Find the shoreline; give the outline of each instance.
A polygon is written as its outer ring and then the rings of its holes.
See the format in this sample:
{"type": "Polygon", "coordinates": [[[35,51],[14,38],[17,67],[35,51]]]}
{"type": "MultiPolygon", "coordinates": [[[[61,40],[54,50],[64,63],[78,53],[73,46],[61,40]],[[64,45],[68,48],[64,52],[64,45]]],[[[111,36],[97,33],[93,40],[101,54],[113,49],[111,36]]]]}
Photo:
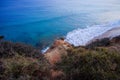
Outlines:
{"type": "Polygon", "coordinates": [[[93,38],[93,39],[86,43],[88,44],[85,45],[92,44],[90,43],[97,41],[95,40],[100,40],[106,38],[107,38],[111,39],[120,35],[120,27],[117,27],[113,28],[98,36],[93,38]]]}
{"type": "MultiPolygon", "coordinates": [[[[58,39],[53,42],[55,42],[60,40],[61,42],[63,40],[65,43],[69,43],[70,46],[79,47],[84,46],[84,47],[92,43],[98,41],[96,40],[101,40],[105,38],[111,39],[120,35],[120,27],[116,27],[114,28],[113,28],[109,30],[98,36],[93,38],[93,39],[87,42],[86,45],[83,45],[75,46],[72,44],[66,41],[65,42],[65,38],[63,39],[58,39]]],[[[41,50],[43,54],[47,52],[50,48],[52,46],[48,46],[50,47],[47,47],[41,50]]],[[[63,43],[62,45],[64,45],[63,43]]]]}
{"type": "Polygon", "coordinates": [[[101,35],[95,38],[99,38],[97,39],[101,38],[99,39],[104,38],[112,38],[120,35],[120,27],[116,27],[107,31],[101,35]]]}

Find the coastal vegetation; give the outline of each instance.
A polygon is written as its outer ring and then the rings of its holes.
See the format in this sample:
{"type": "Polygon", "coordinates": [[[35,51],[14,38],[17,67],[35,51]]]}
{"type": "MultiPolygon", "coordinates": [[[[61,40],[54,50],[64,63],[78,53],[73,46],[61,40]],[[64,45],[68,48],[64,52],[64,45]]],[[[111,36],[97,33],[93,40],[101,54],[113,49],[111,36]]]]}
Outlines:
{"type": "Polygon", "coordinates": [[[62,70],[65,74],[65,75],[64,79],[67,80],[119,80],[120,78],[120,52],[116,50],[109,50],[108,48],[102,47],[101,48],[97,48],[94,50],[88,50],[81,48],[74,48],[68,51],[68,55],[67,56],[63,56],[62,61],[56,64],[58,70],[62,70]]]}
{"type": "Polygon", "coordinates": [[[49,64],[42,54],[41,55],[40,50],[37,49],[32,47],[33,46],[23,44],[21,43],[15,43],[7,41],[1,40],[0,43],[0,80],[46,80],[49,76],[49,72],[50,68],[49,64]]]}
{"type": "MultiPolygon", "coordinates": [[[[99,41],[94,42],[86,46],[78,47],[69,46],[71,48],[61,49],[66,47],[61,47],[64,45],[58,45],[61,43],[56,42],[48,52],[49,53],[51,51],[56,52],[59,48],[59,51],[61,54],[62,55],[60,60],[54,63],[54,64],[50,62],[48,58],[46,58],[46,54],[48,53],[43,54],[41,54],[40,50],[37,49],[29,45],[27,45],[20,43],[15,43],[8,41],[0,40],[0,80],[120,80],[120,36],[119,36],[112,39],[103,39],[99,41]],[[66,52],[66,55],[62,54],[62,52],[66,52]]],[[[64,44],[66,45],[63,41],[62,44],[64,44]]]]}

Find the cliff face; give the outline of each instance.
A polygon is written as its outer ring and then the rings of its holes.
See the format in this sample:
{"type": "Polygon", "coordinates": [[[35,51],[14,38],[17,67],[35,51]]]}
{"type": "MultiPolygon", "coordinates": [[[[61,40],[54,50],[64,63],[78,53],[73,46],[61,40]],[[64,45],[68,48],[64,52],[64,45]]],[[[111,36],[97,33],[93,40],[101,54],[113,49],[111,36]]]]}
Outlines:
{"type": "Polygon", "coordinates": [[[72,46],[68,43],[61,39],[57,40],[55,40],[55,41],[48,51],[45,53],[45,56],[49,61],[52,65],[61,60],[61,56],[64,55],[68,54],[67,53],[67,49],[71,48],[72,46]]]}

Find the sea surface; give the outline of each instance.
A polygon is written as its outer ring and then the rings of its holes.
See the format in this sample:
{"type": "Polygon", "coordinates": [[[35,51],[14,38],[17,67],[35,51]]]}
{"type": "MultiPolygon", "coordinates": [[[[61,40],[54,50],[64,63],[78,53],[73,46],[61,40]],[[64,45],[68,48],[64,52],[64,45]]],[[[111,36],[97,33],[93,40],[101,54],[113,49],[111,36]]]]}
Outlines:
{"type": "MultiPolygon", "coordinates": [[[[68,42],[71,37],[68,36],[74,33],[73,29],[74,30],[78,29],[83,29],[82,33],[83,32],[85,32],[87,28],[92,29],[90,30],[92,33],[92,30],[96,32],[94,33],[93,31],[93,35],[99,33],[93,28],[89,28],[94,25],[104,24],[108,22],[117,21],[119,21],[120,19],[120,0],[1,0],[0,3],[0,35],[1,35],[5,36],[5,40],[9,40],[15,42],[21,42],[29,44],[35,46],[40,46],[42,47],[49,46],[53,41],[54,40],[60,37],[67,37],[68,42]]],[[[100,27],[96,28],[101,30],[100,32],[104,31],[104,29],[100,29],[103,27],[98,26],[100,27]]],[[[114,26],[113,24],[112,27],[114,26]]],[[[72,35],[75,36],[77,35],[72,35]]],[[[82,35],[85,36],[87,35],[82,35]]]]}

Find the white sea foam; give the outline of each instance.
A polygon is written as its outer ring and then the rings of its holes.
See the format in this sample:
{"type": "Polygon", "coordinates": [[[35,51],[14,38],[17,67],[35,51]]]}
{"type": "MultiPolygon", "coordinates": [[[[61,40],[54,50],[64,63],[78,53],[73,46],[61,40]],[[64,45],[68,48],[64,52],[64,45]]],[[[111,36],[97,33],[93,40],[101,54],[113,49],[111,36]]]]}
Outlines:
{"type": "Polygon", "coordinates": [[[41,50],[42,53],[48,52],[46,51],[51,47],[47,47],[41,50]]]}
{"type": "Polygon", "coordinates": [[[88,27],[84,29],[77,29],[72,31],[68,33],[65,39],[65,41],[66,41],[75,46],[83,46],[87,44],[87,42],[88,42],[94,38],[100,35],[101,35],[107,31],[113,28],[120,27],[120,20],[116,21],[115,21],[100,25],[96,25],[88,27]]]}

